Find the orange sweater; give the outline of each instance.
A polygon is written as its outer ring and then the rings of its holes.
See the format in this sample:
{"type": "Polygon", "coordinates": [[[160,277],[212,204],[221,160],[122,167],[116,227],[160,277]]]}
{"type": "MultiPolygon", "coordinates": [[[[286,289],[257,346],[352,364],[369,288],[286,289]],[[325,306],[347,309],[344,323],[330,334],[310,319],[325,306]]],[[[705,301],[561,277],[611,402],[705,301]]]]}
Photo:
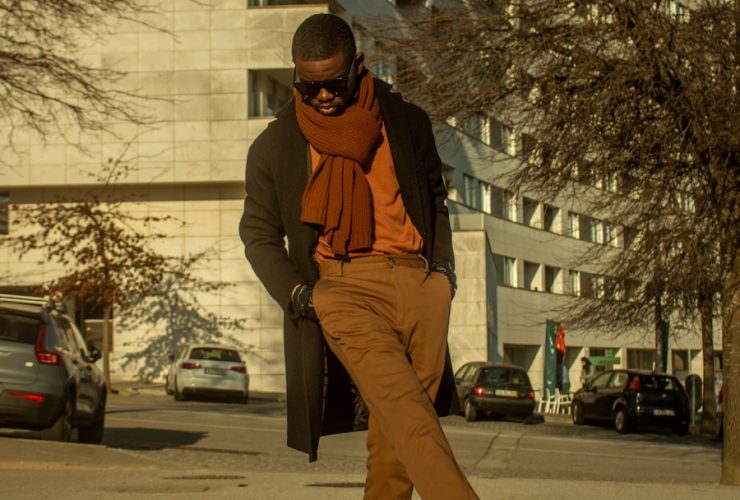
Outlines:
{"type": "MultiPolygon", "coordinates": [[[[396,255],[403,254],[420,254],[423,242],[418,230],[414,226],[406,211],[401,195],[389,146],[385,126],[381,129],[382,141],[376,152],[369,170],[366,174],[372,193],[374,233],[372,249],[364,252],[352,252],[347,256],[350,258],[362,256],[390,254],[396,255]]],[[[336,257],[323,235],[320,235],[315,254],[315,258],[318,263],[336,257]]],[[[313,147],[310,146],[312,169],[317,167],[320,155],[313,147]]]]}

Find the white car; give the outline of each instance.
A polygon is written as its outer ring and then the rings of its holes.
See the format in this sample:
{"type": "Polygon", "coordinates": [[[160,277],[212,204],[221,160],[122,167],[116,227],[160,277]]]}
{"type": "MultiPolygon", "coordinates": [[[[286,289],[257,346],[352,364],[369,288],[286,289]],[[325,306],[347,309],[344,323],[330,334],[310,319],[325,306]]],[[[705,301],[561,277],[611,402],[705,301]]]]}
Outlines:
{"type": "Polygon", "coordinates": [[[170,355],[171,364],[167,373],[165,387],[167,394],[174,395],[174,399],[178,401],[185,400],[189,395],[214,396],[237,400],[242,403],[247,403],[248,399],[249,379],[246,364],[242,359],[237,349],[231,346],[215,344],[188,344],[181,351],[177,357],[170,355]]]}

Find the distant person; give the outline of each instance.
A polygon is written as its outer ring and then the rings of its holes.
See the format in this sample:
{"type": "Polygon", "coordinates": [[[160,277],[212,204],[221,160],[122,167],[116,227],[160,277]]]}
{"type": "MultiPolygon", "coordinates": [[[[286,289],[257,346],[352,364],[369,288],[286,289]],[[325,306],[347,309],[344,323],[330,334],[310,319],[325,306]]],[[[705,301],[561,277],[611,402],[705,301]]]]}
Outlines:
{"type": "Polygon", "coordinates": [[[454,261],[445,185],[429,117],[368,72],[349,25],[336,15],[316,14],[303,21],[293,37],[294,97],[250,146],[246,170],[246,195],[240,229],[246,257],[269,293],[285,309],[284,339],[288,418],[288,445],[308,453],[310,460],[316,460],[319,436],[353,429],[357,404],[348,373],[369,410],[365,500],[410,500],[415,487],[423,500],[465,500],[478,498],[458,465],[437,417],[457,410],[458,404],[447,344],[450,308],[455,289],[454,261]]]}
{"type": "Polygon", "coordinates": [[[594,374],[595,370],[594,366],[593,366],[588,357],[582,357],[581,359],[582,367],[580,375],[580,381],[583,386],[587,380],[594,374]]]}

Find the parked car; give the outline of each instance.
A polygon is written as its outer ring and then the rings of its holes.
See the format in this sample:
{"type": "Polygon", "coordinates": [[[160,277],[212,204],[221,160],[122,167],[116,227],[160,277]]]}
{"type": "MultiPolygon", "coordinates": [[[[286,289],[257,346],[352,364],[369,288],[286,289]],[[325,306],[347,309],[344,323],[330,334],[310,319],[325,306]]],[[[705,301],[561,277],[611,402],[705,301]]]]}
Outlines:
{"type": "Polygon", "coordinates": [[[174,396],[174,400],[181,401],[192,395],[213,396],[238,400],[243,403],[248,403],[248,394],[249,378],[246,365],[235,347],[216,344],[187,344],[180,352],[178,356],[170,355],[171,364],[166,376],[166,393],[174,396]]]}
{"type": "Polygon", "coordinates": [[[688,396],[683,386],[677,378],[667,374],[636,370],[615,369],[606,371],[589,380],[574,394],[572,404],[572,418],[574,424],[581,425],[590,421],[611,421],[618,433],[626,433],[637,429],[639,425],[646,424],[671,427],[676,434],[683,435],[688,432],[690,417],[688,396]]]}
{"type": "Polygon", "coordinates": [[[535,405],[534,392],[527,374],[525,370],[517,366],[500,363],[479,361],[465,364],[454,374],[459,398],[463,407],[464,415],[467,421],[476,421],[482,413],[493,417],[514,416],[525,418],[533,414],[535,405]]]}
{"type": "Polygon", "coordinates": [[[103,374],[95,363],[101,356],[99,351],[86,343],[71,318],[49,300],[23,296],[0,294],[0,427],[40,430],[43,439],[70,441],[73,428],[77,428],[79,441],[86,443],[100,443],[104,429],[107,388],[103,374]]]}

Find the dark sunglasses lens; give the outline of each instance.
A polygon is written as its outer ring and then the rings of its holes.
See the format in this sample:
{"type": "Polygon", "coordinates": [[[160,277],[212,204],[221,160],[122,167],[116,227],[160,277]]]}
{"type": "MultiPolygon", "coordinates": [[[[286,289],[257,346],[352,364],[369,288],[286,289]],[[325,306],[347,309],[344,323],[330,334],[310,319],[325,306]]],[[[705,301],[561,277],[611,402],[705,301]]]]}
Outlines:
{"type": "Polygon", "coordinates": [[[335,95],[339,95],[343,93],[347,90],[348,79],[344,77],[341,77],[333,80],[322,82],[305,82],[299,81],[294,83],[295,87],[302,96],[307,99],[315,98],[320,92],[322,88],[335,95]]]}

